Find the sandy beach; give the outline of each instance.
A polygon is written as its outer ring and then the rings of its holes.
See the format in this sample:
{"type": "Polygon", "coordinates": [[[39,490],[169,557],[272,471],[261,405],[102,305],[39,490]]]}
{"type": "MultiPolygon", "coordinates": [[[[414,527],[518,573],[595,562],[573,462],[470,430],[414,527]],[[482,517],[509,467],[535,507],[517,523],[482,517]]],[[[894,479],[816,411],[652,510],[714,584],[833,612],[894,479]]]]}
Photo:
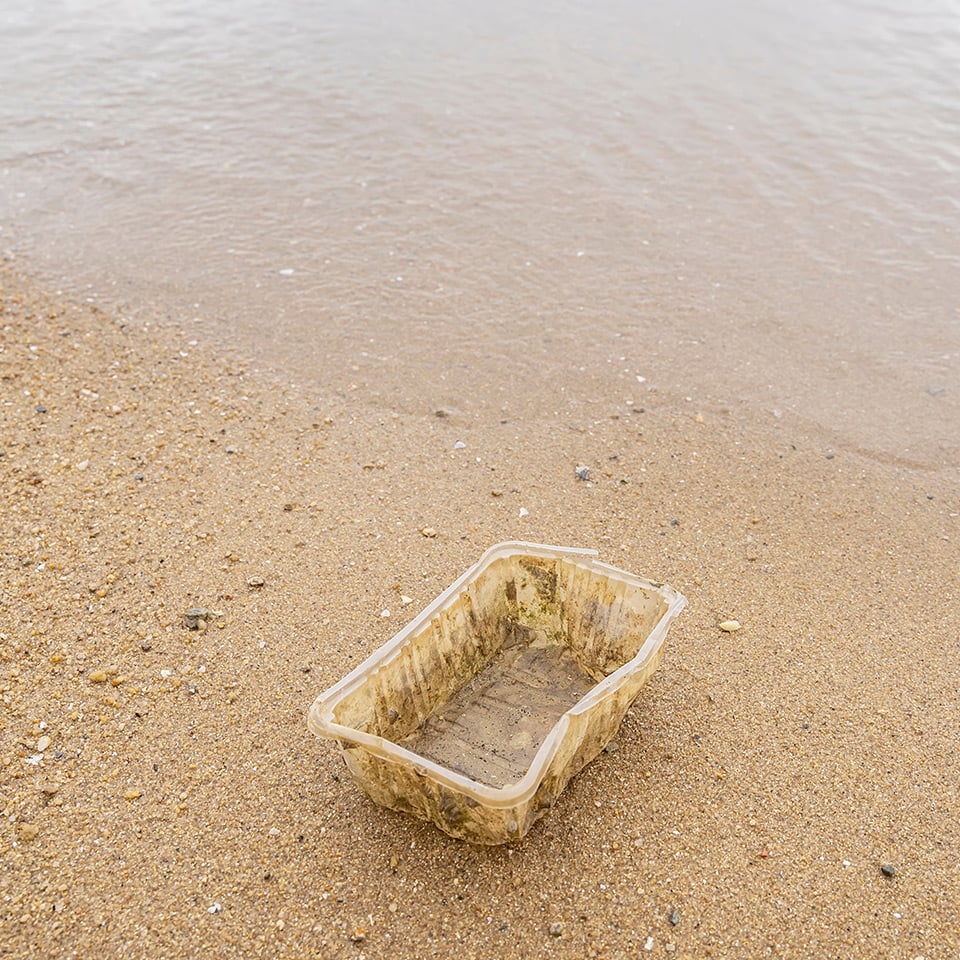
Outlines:
{"type": "Polygon", "coordinates": [[[667,392],[605,395],[543,411],[467,416],[424,382],[419,409],[372,402],[363,382],[314,391],[169,323],[130,319],[42,291],[9,268],[0,274],[0,515],[4,529],[0,591],[0,803],[0,957],[482,958],[487,957],[957,957],[960,953],[960,752],[956,749],[960,674],[958,469],[848,449],[808,423],[737,407],[700,408],[667,392]],[[689,605],[669,634],[665,659],[620,729],[617,752],[603,755],[573,781],[549,815],[514,847],[478,848],[452,840],[433,827],[374,806],[350,779],[336,748],[306,730],[311,701],[386,640],[494,543],[509,538],[596,548],[603,560],[679,588],[689,605]],[[195,606],[213,611],[205,630],[187,630],[182,614],[195,606]],[[735,617],[743,628],[726,634],[717,625],[735,617]]]}

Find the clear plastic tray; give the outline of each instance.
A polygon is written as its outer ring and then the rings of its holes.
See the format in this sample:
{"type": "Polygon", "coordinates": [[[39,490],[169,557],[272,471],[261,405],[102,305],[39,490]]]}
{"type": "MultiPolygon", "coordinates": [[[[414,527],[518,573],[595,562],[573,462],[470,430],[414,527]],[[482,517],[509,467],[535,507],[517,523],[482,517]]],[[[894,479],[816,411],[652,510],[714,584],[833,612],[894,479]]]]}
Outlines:
{"type": "Polygon", "coordinates": [[[480,560],[371,657],[315,700],[309,714],[309,727],[316,735],[338,741],[351,774],[375,802],[431,821],[451,836],[477,843],[494,844],[518,840],[549,809],[568,781],[598,754],[614,736],[626,712],[659,662],[668,625],[686,604],[679,592],[595,560],[596,551],[509,541],[489,548],[480,560]]]}

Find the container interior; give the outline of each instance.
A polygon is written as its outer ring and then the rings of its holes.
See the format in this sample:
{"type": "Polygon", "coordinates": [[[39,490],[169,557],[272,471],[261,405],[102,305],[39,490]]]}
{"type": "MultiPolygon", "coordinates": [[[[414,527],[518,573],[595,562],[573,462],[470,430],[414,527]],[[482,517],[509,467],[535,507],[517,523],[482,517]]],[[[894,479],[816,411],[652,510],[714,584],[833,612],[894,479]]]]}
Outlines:
{"type": "Polygon", "coordinates": [[[375,668],[362,684],[338,703],[333,717],[338,724],[380,736],[481,783],[498,789],[522,779],[542,742],[561,716],[581,699],[593,685],[634,657],[668,606],[657,592],[579,557],[545,557],[517,554],[495,559],[400,647],[393,659],[375,668]]]}

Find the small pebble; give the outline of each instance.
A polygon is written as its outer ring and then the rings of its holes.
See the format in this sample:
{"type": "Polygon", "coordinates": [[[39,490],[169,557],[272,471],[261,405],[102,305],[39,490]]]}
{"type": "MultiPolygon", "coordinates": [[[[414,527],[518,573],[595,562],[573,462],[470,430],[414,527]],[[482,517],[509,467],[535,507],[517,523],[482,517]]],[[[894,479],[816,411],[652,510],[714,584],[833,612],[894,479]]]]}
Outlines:
{"type": "Polygon", "coordinates": [[[893,864],[888,864],[881,865],[881,873],[885,876],[891,878],[896,876],[896,870],[893,864]]]}
{"type": "Polygon", "coordinates": [[[262,588],[265,584],[265,580],[261,577],[249,577],[246,582],[248,586],[254,589],[262,588]]]}
{"type": "Polygon", "coordinates": [[[36,824],[28,823],[21,823],[17,825],[16,835],[18,840],[28,842],[36,839],[39,833],[39,828],[36,824]]]}
{"type": "Polygon", "coordinates": [[[37,742],[36,748],[38,752],[43,752],[50,746],[51,740],[49,736],[44,735],[39,738],[37,742]]]}
{"type": "Polygon", "coordinates": [[[563,922],[555,922],[550,924],[549,929],[550,936],[559,937],[562,935],[564,928],[563,922]]]}
{"type": "Polygon", "coordinates": [[[590,468],[585,465],[579,465],[575,467],[575,474],[577,479],[583,481],[589,480],[590,472],[590,468]]]}
{"type": "Polygon", "coordinates": [[[190,608],[184,612],[183,617],[184,625],[191,630],[199,630],[201,622],[205,624],[210,616],[210,611],[204,608],[190,608]]]}
{"type": "Polygon", "coordinates": [[[719,630],[726,632],[735,632],[741,629],[741,625],[739,621],[732,619],[719,623],[719,630]]]}
{"type": "Polygon", "coordinates": [[[467,447],[465,442],[457,440],[454,445],[454,449],[463,449],[467,447]]]}
{"type": "Polygon", "coordinates": [[[142,795],[142,791],[135,788],[131,788],[126,790],[123,795],[124,799],[131,800],[136,800],[142,795]]]}
{"type": "Polygon", "coordinates": [[[670,914],[669,921],[674,927],[679,924],[680,918],[680,914],[678,909],[676,909],[670,914]]]}
{"type": "Polygon", "coordinates": [[[103,670],[98,670],[91,673],[89,677],[90,682],[95,683],[104,683],[108,678],[107,673],[103,670]]]}
{"type": "Polygon", "coordinates": [[[429,526],[421,527],[419,532],[426,538],[435,538],[437,535],[437,530],[434,528],[429,526]]]}

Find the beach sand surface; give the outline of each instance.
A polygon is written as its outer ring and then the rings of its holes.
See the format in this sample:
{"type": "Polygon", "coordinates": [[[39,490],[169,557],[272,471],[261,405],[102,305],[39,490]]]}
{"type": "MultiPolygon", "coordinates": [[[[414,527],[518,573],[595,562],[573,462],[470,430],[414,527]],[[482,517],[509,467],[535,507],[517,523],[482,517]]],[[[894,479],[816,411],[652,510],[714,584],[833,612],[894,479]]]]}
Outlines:
{"type": "Polygon", "coordinates": [[[50,295],[7,268],[0,277],[0,518],[3,528],[0,610],[0,957],[608,957],[957,957],[960,953],[960,752],[957,748],[960,666],[958,470],[840,446],[812,424],[742,406],[701,408],[666,392],[569,394],[550,411],[465,414],[435,384],[422,383],[417,404],[394,410],[360,384],[300,386],[174,324],[107,314],[88,304],[50,295]],[[681,589],[690,603],[668,636],[665,659],[622,725],[617,744],[575,778],[548,816],[514,847],[480,848],[452,840],[430,825],[374,806],[350,779],[335,746],[308,734],[305,715],[316,696],[367,657],[495,542],[516,539],[597,548],[602,560],[681,589]],[[213,611],[203,630],[187,630],[182,614],[195,606],[213,611]]]}

